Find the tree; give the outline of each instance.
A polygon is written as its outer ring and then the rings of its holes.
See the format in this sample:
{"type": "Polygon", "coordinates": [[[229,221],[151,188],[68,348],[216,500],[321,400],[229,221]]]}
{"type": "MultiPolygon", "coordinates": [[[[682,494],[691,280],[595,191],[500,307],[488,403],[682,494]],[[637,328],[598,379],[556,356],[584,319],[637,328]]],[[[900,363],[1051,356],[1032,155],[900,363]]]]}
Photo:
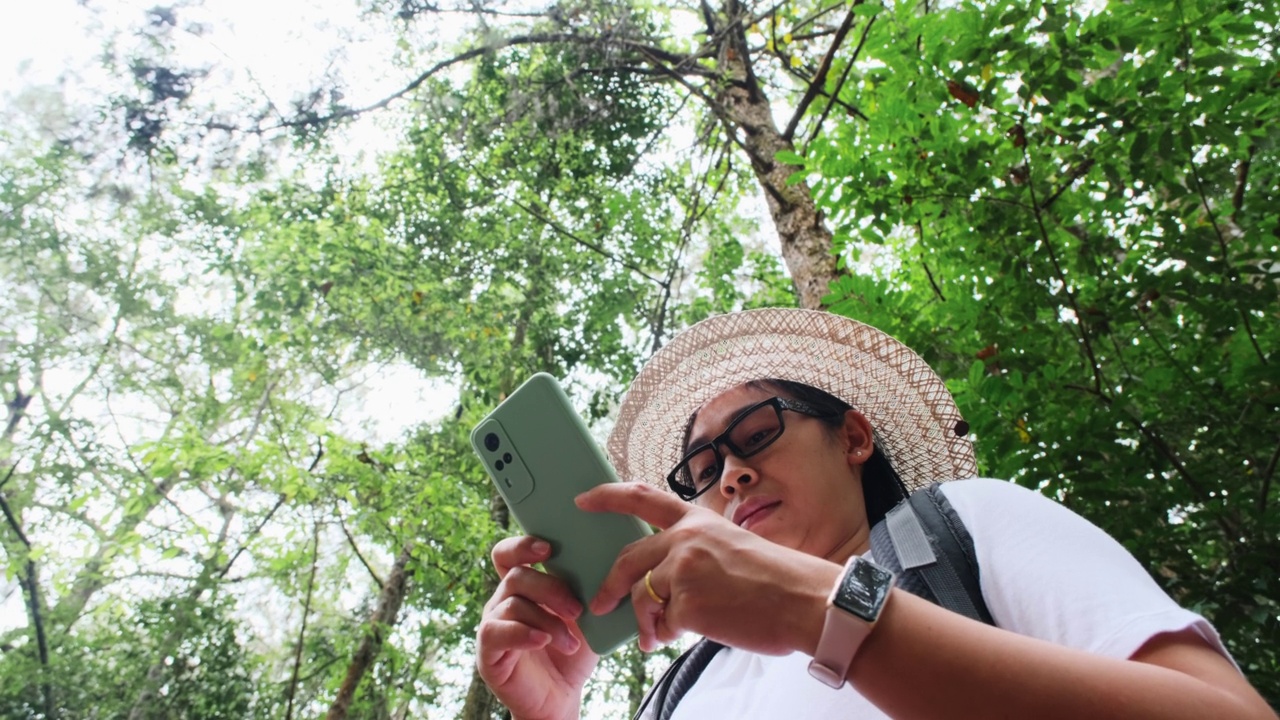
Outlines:
{"type": "Polygon", "coordinates": [[[1277,276],[1278,220],[1276,104],[1275,7],[1253,3],[1113,3],[1094,14],[1064,2],[962,4],[921,14],[912,5],[883,10],[843,98],[868,114],[868,122],[842,119],[807,155],[821,205],[839,225],[852,262],[867,270],[841,279],[833,289],[833,309],[881,326],[918,350],[949,380],[975,436],[983,472],[1028,484],[1078,510],[1125,543],[1175,599],[1209,616],[1252,681],[1278,703],[1280,602],[1275,475],[1277,461],[1277,276]]]}
{"type": "MultiPolygon", "coordinates": [[[[133,203],[107,199],[105,214],[69,219],[56,211],[77,196],[76,163],[70,152],[57,148],[14,159],[0,171],[0,200],[7,218],[0,230],[0,266],[7,284],[0,338],[6,349],[0,382],[9,410],[0,451],[4,482],[0,496],[5,521],[2,539],[12,578],[16,572],[27,613],[26,628],[5,633],[15,662],[31,658],[38,670],[24,677],[25,687],[39,687],[39,713],[50,718],[60,713],[65,664],[75,663],[73,634],[86,615],[113,611],[104,590],[152,581],[188,598],[175,606],[196,613],[191,603],[229,570],[234,542],[250,542],[253,535],[233,532],[233,523],[251,509],[241,505],[242,475],[247,465],[264,474],[289,464],[276,447],[260,445],[263,413],[274,408],[270,388],[289,384],[283,373],[267,380],[266,359],[225,321],[185,316],[176,306],[182,302],[155,262],[170,248],[154,241],[170,226],[164,206],[153,197],[133,203]],[[114,212],[129,218],[129,232],[117,235],[98,223],[114,212]],[[262,383],[244,377],[262,373],[262,383]],[[237,390],[254,399],[240,402],[237,390]],[[148,415],[135,422],[133,411],[148,415]]],[[[178,647],[191,623],[177,623],[161,648],[178,647]]],[[[163,655],[152,659],[159,680],[163,655]]]]}
{"type": "MultiPolygon", "coordinates": [[[[517,85],[494,71],[482,71],[471,81],[485,91],[452,98],[448,87],[436,87],[442,123],[413,130],[407,150],[388,159],[378,178],[330,181],[317,190],[292,184],[264,193],[252,209],[230,217],[201,198],[194,206],[203,217],[227,217],[226,226],[246,244],[240,261],[257,289],[259,302],[282,328],[315,312],[322,318],[312,335],[341,344],[355,339],[360,352],[379,358],[404,358],[429,373],[451,373],[462,378],[462,405],[446,428],[459,448],[465,445],[465,431],[530,373],[542,370],[571,378],[586,371],[605,375],[586,408],[595,419],[607,412],[618,381],[636,370],[636,355],[624,332],[647,333],[657,341],[683,268],[678,257],[698,226],[695,207],[684,210],[670,200],[679,178],[666,173],[637,174],[624,146],[645,144],[652,122],[608,123],[579,113],[573,95],[560,99],[557,114],[533,117],[511,137],[487,124],[488,105],[506,103],[517,85]],[[534,131],[552,139],[542,146],[521,142],[534,131]]],[[[444,507],[490,507],[495,531],[506,528],[506,512],[474,459],[453,458],[445,477],[426,483],[467,481],[474,489],[460,497],[455,489],[438,502],[390,500],[389,507],[412,517],[414,543],[439,542],[456,554],[444,567],[477,563],[476,549],[492,543],[443,541],[454,518],[440,512],[444,507]],[[486,503],[474,494],[482,486],[486,503]]],[[[446,596],[470,600],[456,608],[470,637],[481,599],[493,591],[494,577],[485,571],[483,584],[460,587],[446,570],[440,579],[451,582],[446,596]]],[[[476,678],[465,703],[475,715],[486,715],[493,702],[476,678]]],[[[405,606],[440,608],[443,597],[428,604],[411,586],[405,606]]],[[[627,102],[661,102],[641,90],[627,102]]],[[[387,477],[381,477],[378,493],[391,496],[387,477]]]]}
{"type": "MultiPolygon", "coordinates": [[[[723,190],[721,178],[745,158],[745,173],[764,195],[789,270],[803,306],[819,307],[831,281],[841,274],[832,251],[832,233],[818,213],[798,164],[796,137],[808,135],[811,141],[833,109],[857,115],[861,112],[831,93],[845,82],[831,74],[859,54],[861,46],[847,47],[853,36],[868,33],[875,10],[860,3],[810,3],[756,7],[731,0],[716,8],[706,3],[647,7],[617,3],[550,3],[535,9],[499,3],[448,5],[377,1],[370,8],[395,15],[404,22],[406,55],[422,65],[397,93],[358,107],[343,103],[353,89],[336,84],[304,90],[290,114],[269,105],[231,121],[222,112],[195,123],[195,135],[185,135],[172,107],[187,100],[205,70],[170,68],[151,56],[131,62],[146,92],[119,100],[135,148],[174,155],[187,142],[210,143],[212,135],[225,131],[243,137],[289,129],[311,139],[354,117],[410,101],[435,114],[435,94],[465,67],[490,81],[470,83],[467,93],[489,94],[500,75],[509,88],[488,98],[487,115],[466,118],[469,127],[478,121],[500,141],[534,150],[557,145],[558,130],[574,123],[608,129],[609,124],[649,124],[649,143],[623,151],[595,143],[578,154],[611,164],[664,163],[658,157],[668,146],[657,135],[678,127],[695,128],[695,149],[707,170],[695,201],[707,206],[723,190]],[[435,25],[464,26],[460,48],[434,42],[420,48],[410,40],[415,24],[435,25]],[[639,103],[591,104],[584,99],[620,99],[640,96],[659,115],[645,115],[639,103]],[[782,129],[774,116],[781,102],[796,106],[782,129]],[[571,105],[576,117],[560,126],[549,119],[571,105]],[[696,34],[685,31],[691,21],[701,26],[696,34]],[[652,103],[662,96],[664,109],[652,103]]],[[[175,27],[174,12],[155,11],[153,26],[175,27]]]]}

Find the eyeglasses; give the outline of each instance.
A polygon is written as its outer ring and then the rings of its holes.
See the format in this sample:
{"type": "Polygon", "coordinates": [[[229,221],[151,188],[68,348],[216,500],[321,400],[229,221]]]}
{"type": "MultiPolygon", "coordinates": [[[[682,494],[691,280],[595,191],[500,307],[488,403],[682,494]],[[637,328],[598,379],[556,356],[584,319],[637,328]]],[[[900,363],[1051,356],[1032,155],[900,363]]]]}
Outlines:
{"type": "Polygon", "coordinates": [[[787,410],[818,418],[831,417],[840,414],[822,410],[803,402],[778,397],[774,397],[747,408],[719,435],[709,441],[690,450],[668,475],[667,482],[674,492],[686,501],[692,501],[716,484],[722,473],[725,457],[720,448],[722,445],[739,458],[748,458],[764,450],[776,441],[784,432],[783,410],[787,410]]]}

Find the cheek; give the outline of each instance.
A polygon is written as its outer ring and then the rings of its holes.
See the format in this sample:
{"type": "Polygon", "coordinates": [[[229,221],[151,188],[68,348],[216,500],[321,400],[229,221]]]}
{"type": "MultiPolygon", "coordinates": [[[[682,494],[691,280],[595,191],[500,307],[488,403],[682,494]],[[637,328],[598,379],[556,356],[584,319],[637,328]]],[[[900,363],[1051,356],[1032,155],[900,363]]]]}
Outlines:
{"type": "Polygon", "coordinates": [[[694,504],[712,511],[719,515],[726,516],[727,503],[719,491],[715,487],[702,495],[695,499],[694,504]]]}

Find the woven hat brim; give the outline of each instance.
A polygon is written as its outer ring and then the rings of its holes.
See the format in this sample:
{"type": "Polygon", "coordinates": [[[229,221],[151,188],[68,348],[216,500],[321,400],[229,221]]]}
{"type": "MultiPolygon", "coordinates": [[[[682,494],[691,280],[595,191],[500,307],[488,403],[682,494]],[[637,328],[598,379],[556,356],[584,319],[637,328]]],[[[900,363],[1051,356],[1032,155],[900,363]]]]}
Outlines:
{"type": "Polygon", "coordinates": [[[960,412],[942,380],[915,352],[880,330],[851,319],[821,311],[771,308],[711,317],[681,332],[647,362],[626,393],[607,447],[621,479],[646,482],[665,489],[665,476],[680,459],[685,428],[691,415],[716,395],[750,381],[771,378],[794,381],[818,387],[849,403],[868,418],[879,442],[909,491],[933,483],[975,476],[978,467],[960,412]]]}

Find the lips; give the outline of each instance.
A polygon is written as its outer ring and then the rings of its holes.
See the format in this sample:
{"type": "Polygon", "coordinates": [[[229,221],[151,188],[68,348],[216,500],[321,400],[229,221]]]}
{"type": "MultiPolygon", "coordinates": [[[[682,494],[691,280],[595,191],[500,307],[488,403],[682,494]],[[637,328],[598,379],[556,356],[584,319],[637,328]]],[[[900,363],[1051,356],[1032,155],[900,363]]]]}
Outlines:
{"type": "Polygon", "coordinates": [[[764,498],[753,498],[746,501],[734,511],[732,519],[736,525],[743,526],[756,520],[761,519],[769,512],[780,504],[779,500],[764,498]]]}

